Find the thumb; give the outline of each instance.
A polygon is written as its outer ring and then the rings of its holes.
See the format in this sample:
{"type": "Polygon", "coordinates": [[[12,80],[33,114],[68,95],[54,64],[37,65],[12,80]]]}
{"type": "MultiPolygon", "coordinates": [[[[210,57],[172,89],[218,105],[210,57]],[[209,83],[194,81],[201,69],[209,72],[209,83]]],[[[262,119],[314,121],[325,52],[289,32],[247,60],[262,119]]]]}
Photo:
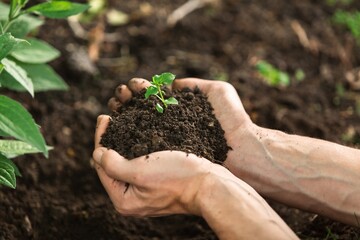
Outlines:
{"type": "Polygon", "coordinates": [[[95,149],[93,153],[93,158],[96,163],[101,166],[102,157],[104,152],[108,150],[104,147],[99,147],[95,149]]]}
{"type": "Polygon", "coordinates": [[[131,166],[130,161],[120,155],[115,151],[111,149],[107,149],[103,147],[100,147],[95,149],[93,153],[93,158],[96,163],[101,167],[108,176],[114,179],[129,183],[131,184],[134,179],[135,174],[135,168],[131,166]]]}

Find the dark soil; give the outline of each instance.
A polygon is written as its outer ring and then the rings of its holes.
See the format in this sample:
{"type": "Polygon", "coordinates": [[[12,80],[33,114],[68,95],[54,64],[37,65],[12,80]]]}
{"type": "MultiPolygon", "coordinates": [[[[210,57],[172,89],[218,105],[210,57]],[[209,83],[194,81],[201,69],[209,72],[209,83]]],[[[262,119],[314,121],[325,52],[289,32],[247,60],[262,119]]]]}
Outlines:
{"type": "MultiPolygon", "coordinates": [[[[256,124],[290,133],[319,138],[354,147],[360,147],[360,92],[354,83],[348,81],[347,74],[357,75],[360,65],[360,47],[345,27],[332,23],[331,17],[337,9],[360,10],[360,1],[354,1],[348,6],[328,6],[325,1],[295,0],[242,0],[221,0],[219,6],[205,7],[190,14],[173,28],[166,27],[166,16],[188,0],[161,1],[153,0],[116,1],[108,0],[108,5],[122,11],[130,16],[130,22],[123,26],[115,27],[105,23],[106,39],[100,46],[100,59],[92,65],[87,56],[89,41],[76,37],[66,21],[50,20],[39,32],[39,36],[62,51],[62,56],[51,64],[70,86],[69,92],[37,93],[34,100],[29,95],[1,90],[1,93],[18,99],[28,108],[41,128],[48,144],[55,147],[47,160],[41,155],[29,155],[14,159],[24,177],[18,179],[16,190],[0,187],[0,239],[194,239],[217,239],[202,218],[187,216],[174,216],[150,219],[138,219],[121,216],[115,211],[90,162],[94,146],[93,137],[97,115],[109,112],[107,103],[116,86],[134,77],[151,78],[155,73],[171,72],[180,77],[195,77],[226,80],[236,88],[248,113],[256,124]],[[257,73],[253,63],[258,59],[263,59],[293,76],[297,69],[302,69],[307,77],[301,82],[292,77],[290,86],[285,88],[269,87],[257,73]],[[299,24],[311,44],[299,40],[299,24]]],[[[359,228],[349,226],[324,217],[282,205],[268,200],[271,205],[301,239],[359,239],[359,228]]],[[[85,26],[85,30],[101,29],[99,18],[85,26]]]]}
{"type": "Polygon", "coordinates": [[[227,158],[227,152],[229,148],[224,137],[224,132],[218,121],[212,113],[213,110],[206,97],[199,91],[182,90],[184,91],[175,91],[166,95],[167,97],[174,96],[178,101],[179,105],[170,105],[165,109],[164,113],[160,113],[155,110],[155,106],[158,101],[155,96],[151,96],[148,100],[144,98],[144,91],[136,95],[129,101],[111,114],[111,120],[107,129],[101,140],[101,144],[106,147],[115,150],[123,156],[130,159],[145,155],[154,152],[166,150],[176,150],[194,154],[198,156],[203,157],[213,162],[222,163],[227,158]]]}

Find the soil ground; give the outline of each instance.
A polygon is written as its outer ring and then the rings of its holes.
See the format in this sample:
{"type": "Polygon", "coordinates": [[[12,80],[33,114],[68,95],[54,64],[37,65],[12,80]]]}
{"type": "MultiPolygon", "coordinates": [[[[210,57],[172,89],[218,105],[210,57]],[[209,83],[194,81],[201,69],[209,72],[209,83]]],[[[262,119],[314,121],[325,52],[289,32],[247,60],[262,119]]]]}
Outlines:
{"type": "MultiPolygon", "coordinates": [[[[94,65],[90,64],[86,55],[89,41],[76,37],[66,22],[51,20],[39,31],[40,37],[57,47],[63,56],[51,64],[70,86],[69,92],[38,93],[34,100],[25,94],[5,92],[24,103],[39,124],[48,144],[55,147],[48,160],[39,154],[20,157],[15,161],[23,175],[18,181],[17,190],[0,187],[0,239],[216,239],[215,235],[201,218],[189,216],[174,216],[150,219],[135,219],[117,214],[90,164],[90,160],[93,149],[93,135],[97,115],[109,112],[106,105],[116,86],[134,77],[150,78],[154,74],[169,71],[180,77],[195,77],[226,80],[235,86],[247,110],[254,122],[261,126],[280,130],[290,133],[325,139],[353,147],[360,147],[360,94],[355,85],[347,80],[346,75],[356,72],[360,64],[360,47],[344,27],[332,23],[331,18],[336,9],[360,10],[360,1],[355,1],[349,6],[328,6],[327,1],[293,0],[251,1],[223,0],[216,6],[205,7],[190,14],[173,28],[166,27],[166,16],[186,1],[182,0],[170,1],[113,1],[108,4],[130,15],[130,22],[125,25],[116,27],[105,24],[105,42],[100,45],[100,58],[94,65]],[[286,88],[269,87],[257,74],[253,63],[258,59],[263,59],[293,76],[297,69],[302,69],[306,76],[301,82],[293,78],[290,86],[286,88]]],[[[290,227],[303,239],[360,239],[359,228],[348,226],[317,215],[290,208],[269,200],[269,202],[290,227]]],[[[97,20],[85,27],[98,37],[102,29],[97,20]]]]}

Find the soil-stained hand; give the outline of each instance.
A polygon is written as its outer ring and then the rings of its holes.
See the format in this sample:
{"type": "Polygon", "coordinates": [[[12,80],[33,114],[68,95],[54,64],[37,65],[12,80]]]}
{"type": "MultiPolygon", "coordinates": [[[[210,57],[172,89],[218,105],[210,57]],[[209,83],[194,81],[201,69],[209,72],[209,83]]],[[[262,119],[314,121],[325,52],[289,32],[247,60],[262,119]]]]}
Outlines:
{"type": "MultiPolygon", "coordinates": [[[[246,112],[238,95],[234,87],[230,84],[225,82],[212,80],[206,80],[194,78],[187,78],[183,79],[176,79],[170,88],[175,89],[180,89],[187,88],[194,89],[197,87],[205,94],[214,109],[214,113],[225,133],[225,138],[228,145],[233,149],[228,152],[227,158],[224,164],[229,170],[239,177],[245,177],[246,173],[245,166],[249,166],[254,164],[253,161],[246,157],[248,152],[252,149],[258,149],[258,146],[254,146],[255,142],[257,142],[252,139],[255,126],[246,112]]],[[[138,92],[150,85],[150,82],[141,78],[134,78],[129,81],[127,85],[120,85],[115,92],[115,96],[109,102],[109,107],[111,110],[115,110],[120,106],[131,98],[133,92],[138,92]]]]}
{"type": "Polygon", "coordinates": [[[241,178],[246,175],[246,171],[244,172],[241,170],[246,166],[255,164],[255,162],[247,162],[246,156],[247,152],[252,151],[256,149],[251,138],[254,127],[255,126],[246,112],[238,95],[234,87],[230,84],[225,82],[212,80],[206,80],[194,78],[186,78],[184,79],[176,79],[171,87],[174,89],[179,89],[188,88],[193,89],[198,87],[207,97],[214,110],[214,114],[220,123],[222,128],[225,132],[225,138],[228,145],[233,149],[228,152],[226,161],[223,163],[232,173],[241,178]]]}
{"type": "Polygon", "coordinates": [[[109,116],[103,115],[98,118],[97,128],[95,135],[95,150],[93,155],[96,165],[96,169],[100,179],[111,199],[117,211],[124,215],[139,216],[156,216],[185,213],[190,214],[200,214],[198,204],[194,200],[203,180],[210,172],[219,167],[204,158],[200,158],[192,154],[187,154],[183,152],[171,151],[156,152],[148,155],[133,159],[130,161],[126,159],[113,150],[106,149],[99,144],[101,136],[104,132],[109,122],[109,116]]]}

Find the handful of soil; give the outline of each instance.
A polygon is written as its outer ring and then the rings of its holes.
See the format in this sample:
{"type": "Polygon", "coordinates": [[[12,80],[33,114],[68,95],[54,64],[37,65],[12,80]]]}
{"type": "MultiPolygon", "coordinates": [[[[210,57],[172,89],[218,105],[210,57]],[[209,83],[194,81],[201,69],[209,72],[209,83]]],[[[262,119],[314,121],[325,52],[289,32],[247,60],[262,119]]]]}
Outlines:
{"type": "Polygon", "coordinates": [[[154,152],[166,150],[177,150],[191,153],[217,163],[221,163],[227,158],[227,153],[230,148],[227,144],[224,136],[224,132],[219,123],[212,112],[213,109],[205,96],[201,93],[199,89],[192,91],[188,89],[180,91],[174,91],[170,94],[177,99],[179,103],[178,105],[168,105],[163,114],[156,111],[155,105],[158,100],[155,96],[151,96],[148,100],[144,98],[145,90],[136,95],[129,101],[112,113],[109,125],[100,142],[103,146],[114,150],[128,159],[134,158],[154,152]]]}

